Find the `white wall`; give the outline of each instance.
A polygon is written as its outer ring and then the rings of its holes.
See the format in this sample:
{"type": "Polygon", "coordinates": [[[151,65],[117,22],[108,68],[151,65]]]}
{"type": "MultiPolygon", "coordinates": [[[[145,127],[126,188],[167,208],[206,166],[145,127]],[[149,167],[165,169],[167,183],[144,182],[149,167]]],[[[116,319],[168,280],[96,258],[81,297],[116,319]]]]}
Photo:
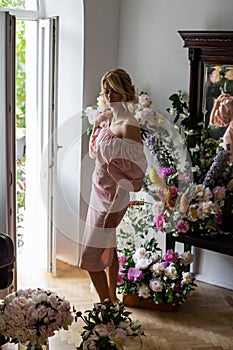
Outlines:
{"type": "Polygon", "coordinates": [[[183,41],[177,31],[180,30],[233,30],[232,23],[233,6],[231,0],[226,0],[222,1],[216,0],[146,0],[142,2],[141,0],[121,0],[120,27],[119,58],[118,64],[128,70],[133,77],[136,85],[141,89],[149,92],[153,98],[154,103],[157,110],[164,113],[167,107],[170,107],[168,97],[179,89],[183,89],[187,93],[189,86],[189,72],[188,49],[183,47],[183,41]]]}
{"type": "Polygon", "coordinates": [[[118,65],[119,24],[120,0],[115,0],[111,1],[107,0],[84,0],[84,83],[84,93],[83,98],[84,102],[84,106],[95,104],[97,95],[100,91],[100,80],[103,74],[108,70],[118,65]]]}
{"type": "Polygon", "coordinates": [[[81,113],[82,109],[83,81],[83,0],[68,0],[64,1],[50,0],[45,0],[45,12],[47,17],[55,16],[59,16],[59,55],[58,62],[59,66],[58,73],[58,145],[63,147],[59,149],[57,157],[57,184],[55,200],[55,221],[57,237],[57,257],[71,264],[76,265],[78,258],[79,213],[80,211],[80,183],[81,161],[82,126],[81,113]]]}
{"type": "MultiPolygon", "coordinates": [[[[110,0],[100,0],[96,1],[90,0],[84,0],[84,57],[83,104],[84,108],[90,105],[96,104],[96,99],[100,91],[100,81],[103,74],[110,69],[117,66],[118,59],[119,25],[120,0],[108,1],[110,0]]],[[[83,125],[82,152],[82,175],[81,186],[82,190],[81,201],[81,223],[85,224],[85,220],[88,204],[91,185],[91,178],[94,165],[94,161],[88,157],[88,138],[86,134],[86,124],[84,120],[83,125]]],[[[83,226],[81,226],[79,231],[83,232],[83,226]]]]}

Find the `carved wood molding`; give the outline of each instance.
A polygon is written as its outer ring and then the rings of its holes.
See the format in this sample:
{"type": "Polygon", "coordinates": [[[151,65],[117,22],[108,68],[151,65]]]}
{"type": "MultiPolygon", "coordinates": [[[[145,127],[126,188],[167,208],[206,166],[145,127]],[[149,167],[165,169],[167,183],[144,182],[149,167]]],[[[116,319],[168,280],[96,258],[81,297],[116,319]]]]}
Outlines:
{"type": "Polygon", "coordinates": [[[185,45],[183,46],[188,47],[193,46],[198,47],[202,47],[206,46],[213,47],[218,47],[226,44],[227,43],[231,46],[233,46],[233,31],[182,31],[178,31],[178,32],[184,41],[185,45]]]}

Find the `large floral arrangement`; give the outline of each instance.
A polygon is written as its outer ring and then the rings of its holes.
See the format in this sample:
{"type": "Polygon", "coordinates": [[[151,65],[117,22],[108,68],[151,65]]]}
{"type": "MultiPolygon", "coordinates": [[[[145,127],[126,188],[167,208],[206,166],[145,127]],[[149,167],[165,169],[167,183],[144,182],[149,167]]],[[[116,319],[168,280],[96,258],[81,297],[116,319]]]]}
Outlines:
{"type": "Polygon", "coordinates": [[[172,250],[168,250],[162,258],[158,253],[156,239],[152,239],[143,243],[139,248],[124,249],[119,255],[120,266],[118,284],[119,293],[126,295],[131,295],[136,293],[141,300],[149,298],[156,303],[168,303],[179,304],[184,302],[196,285],[195,285],[193,276],[187,270],[188,265],[193,261],[193,256],[189,251],[180,255],[172,250]]]}
{"type": "Polygon", "coordinates": [[[138,321],[133,321],[130,317],[130,312],[126,311],[124,304],[120,302],[115,305],[111,303],[107,298],[103,303],[98,303],[94,304],[94,308],[91,310],[86,310],[83,315],[80,311],[76,313],[76,319],[81,318],[85,324],[84,329],[81,335],[83,340],[77,350],[86,349],[99,349],[104,350],[115,349],[122,350],[125,346],[129,346],[132,339],[137,337],[141,340],[141,336],[144,335],[144,327],[142,323],[138,321]]]}
{"type": "Polygon", "coordinates": [[[216,140],[211,137],[211,128],[203,129],[203,123],[199,123],[197,129],[193,130],[188,127],[188,118],[187,105],[183,100],[183,94],[180,90],[178,94],[174,94],[169,98],[172,102],[173,108],[167,110],[174,116],[176,122],[176,126],[189,152],[183,156],[183,167],[180,166],[181,154],[174,145],[170,134],[168,134],[161,143],[153,132],[148,135],[146,141],[148,147],[154,160],[154,164],[150,169],[146,177],[146,189],[157,199],[156,203],[159,209],[154,221],[156,228],[161,232],[173,232],[176,236],[180,233],[187,233],[197,235],[209,235],[226,233],[229,234],[229,221],[232,216],[233,208],[232,200],[233,196],[233,188],[231,179],[233,178],[233,165],[229,162],[230,152],[220,147],[221,139],[216,140]]]}
{"type": "Polygon", "coordinates": [[[63,329],[67,330],[69,325],[73,322],[73,317],[70,304],[67,300],[48,290],[38,289],[27,289],[23,290],[19,290],[8,295],[5,298],[0,306],[0,333],[14,343],[22,343],[27,345],[27,349],[30,350],[34,344],[38,350],[42,349],[42,345],[46,344],[49,337],[53,336],[56,330],[63,329]]]}

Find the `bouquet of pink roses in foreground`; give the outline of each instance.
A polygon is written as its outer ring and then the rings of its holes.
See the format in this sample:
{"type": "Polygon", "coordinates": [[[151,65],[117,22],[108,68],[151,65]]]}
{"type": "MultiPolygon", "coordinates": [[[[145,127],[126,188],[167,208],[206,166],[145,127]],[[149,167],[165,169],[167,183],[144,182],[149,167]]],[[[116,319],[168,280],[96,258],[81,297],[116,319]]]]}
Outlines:
{"type": "Polygon", "coordinates": [[[188,272],[188,267],[193,260],[193,256],[190,252],[186,252],[180,255],[172,250],[168,250],[164,256],[162,257],[157,254],[157,250],[152,250],[151,241],[148,241],[138,249],[126,249],[121,253],[119,253],[120,269],[119,268],[118,290],[120,294],[127,295],[132,295],[136,293],[140,300],[149,298],[158,304],[161,303],[169,303],[180,304],[184,302],[194,289],[196,285],[190,272],[188,272]]]}
{"type": "Polygon", "coordinates": [[[40,289],[26,289],[24,290],[19,290],[8,295],[5,298],[0,306],[0,334],[13,343],[21,343],[26,345],[28,350],[32,349],[33,347],[38,350],[42,350],[42,345],[47,344],[48,338],[54,335],[56,331],[62,328],[67,330],[69,325],[73,322],[73,317],[69,302],[63,298],[61,298],[52,291],[40,289]]]}
{"type": "Polygon", "coordinates": [[[142,343],[141,338],[144,334],[142,322],[137,321],[133,321],[129,316],[131,313],[125,310],[125,307],[123,303],[113,304],[107,299],[102,303],[98,303],[94,304],[94,308],[91,310],[86,310],[84,315],[80,312],[76,312],[76,319],[81,318],[85,323],[84,330],[81,335],[83,340],[79,347],[75,349],[81,350],[84,349],[119,350],[123,350],[125,346],[129,346],[132,339],[136,337],[140,338],[140,344],[142,343]]]}

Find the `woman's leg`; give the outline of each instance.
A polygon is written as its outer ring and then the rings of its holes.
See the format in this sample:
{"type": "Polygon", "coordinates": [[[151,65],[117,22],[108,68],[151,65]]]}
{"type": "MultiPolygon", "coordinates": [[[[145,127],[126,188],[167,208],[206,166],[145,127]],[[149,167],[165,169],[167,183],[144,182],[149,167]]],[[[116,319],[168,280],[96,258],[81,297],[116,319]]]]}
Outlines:
{"type": "Polygon", "coordinates": [[[105,271],[89,272],[89,274],[96,290],[99,296],[101,302],[108,298],[110,300],[114,303],[117,301],[117,297],[116,292],[118,276],[119,265],[116,251],[115,249],[113,258],[112,263],[109,267],[106,268],[106,274],[105,271]]]}
{"type": "Polygon", "coordinates": [[[117,255],[116,249],[114,252],[114,256],[112,262],[112,263],[109,267],[108,266],[106,270],[108,285],[108,287],[110,299],[114,304],[117,300],[117,297],[116,292],[118,276],[119,265],[117,255]]]}
{"type": "Polygon", "coordinates": [[[110,299],[110,295],[109,292],[107,279],[105,271],[90,272],[89,270],[89,274],[96,290],[99,296],[100,300],[100,302],[103,302],[106,298],[110,299]]]}

